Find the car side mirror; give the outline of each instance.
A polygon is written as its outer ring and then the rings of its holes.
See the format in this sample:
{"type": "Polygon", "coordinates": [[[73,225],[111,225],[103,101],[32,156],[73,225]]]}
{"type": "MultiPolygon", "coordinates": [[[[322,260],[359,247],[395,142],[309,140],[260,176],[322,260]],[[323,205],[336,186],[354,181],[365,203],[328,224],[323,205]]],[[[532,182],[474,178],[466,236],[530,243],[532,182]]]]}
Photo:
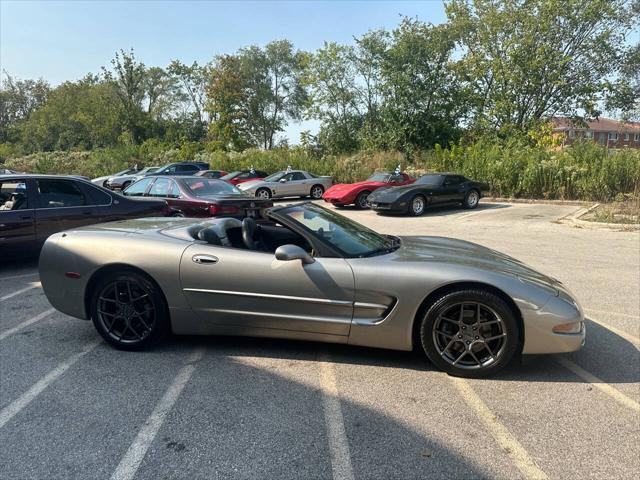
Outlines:
{"type": "Polygon", "coordinates": [[[303,264],[311,264],[315,262],[315,259],[308,253],[305,250],[298,246],[290,244],[280,246],[276,249],[275,254],[276,259],[282,261],[301,260],[303,264]]]}
{"type": "Polygon", "coordinates": [[[278,181],[281,183],[286,183],[287,181],[287,179],[283,178],[278,181]]]}

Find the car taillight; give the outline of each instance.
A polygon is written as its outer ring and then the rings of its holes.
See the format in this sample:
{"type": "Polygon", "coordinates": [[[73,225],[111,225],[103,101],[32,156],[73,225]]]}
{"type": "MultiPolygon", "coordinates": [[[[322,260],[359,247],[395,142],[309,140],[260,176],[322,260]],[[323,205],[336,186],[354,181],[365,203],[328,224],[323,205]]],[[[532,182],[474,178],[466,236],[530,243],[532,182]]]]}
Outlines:
{"type": "Polygon", "coordinates": [[[211,216],[224,215],[234,214],[238,214],[239,210],[237,206],[225,206],[217,204],[209,204],[209,212],[211,216]]]}

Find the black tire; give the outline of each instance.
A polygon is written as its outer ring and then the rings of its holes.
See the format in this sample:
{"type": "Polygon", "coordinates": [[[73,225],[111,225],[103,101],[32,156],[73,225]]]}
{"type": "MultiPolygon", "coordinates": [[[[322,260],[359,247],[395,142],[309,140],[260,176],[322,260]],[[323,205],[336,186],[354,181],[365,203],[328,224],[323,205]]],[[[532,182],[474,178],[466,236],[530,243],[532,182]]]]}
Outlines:
{"type": "Polygon", "coordinates": [[[368,196],[369,196],[371,192],[367,191],[361,191],[356,198],[355,203],[356,208],[365,209],[369,208],[368,201],[368,196]]]}
{"type": "Polygon", "coordinates": [[[408,212],[410,216],[419,216],[423,215],[426,209],[427,203],[426,199],[423,195],[419,194],[413,197],[410,202],[408,206],[408,212]],[[416,206],[420,204],[420,207],[416,206]]]}
{"type": "Polygon", "coordinates": [[[421,321],[420,330],[420,342],[425,353],[432,363],[450,375],[469,378],[478,378],[494,375],[508,365],[519,350],[520,338],[519,325],[513,312],[506,302],[496,295],[487,291],[476,289],[465,289],[444,294],[431,305],[421,321]],[[469,317],[477,315],[477,311],[481,312],[479,318],[481,322],[475,322],[469,317]],[[449,318],[457,312],[458,318],[449,318]],[[442,348],[443,343],[447,348],[442,348]]]}
{"type": "Polygon", "coordinates": [[[182,212],[178,211],[174,211],[176,212],[172,212],[171,217],[173,217],[184,218],[185,216],[182,212]]]}
{"type": "Polygon", "coordinates": [[[271,191],[267,188],[260,188],[256,191],[255,195],[256,197],[261,198],[267,199],[271,199],[271,191]],[[261,197],[261,193],[266,196],[262,197],[261,197]]]}
{"type": "Polygon", "coordinates": [[[464,199],[463,204],[464,208],[469,209],[474,209],[478,206],[480,199],[480,193],[475,189],[471,189],[466,195],[464,199]]]}
{"type": "Polygon", "coordinates": [[[134,271],[125,269],[110,273],[100,279],[93,290],[90,300],[90,311],[93,324],[99,333],[109,344],[118,349],[132,351],[143,350],[159,342],[170,332],[170,324],[168,310],[165,300],[158,286],[146,276],[134,271]]]}
{"type": "Polygon", "coordinates": [[[310,197],[315,200],[323,199],[322,198],[322,197],[324,193],[324,188],[322,185],[316,184],[317,185],[313,185],[310,191],[310,197]]]}

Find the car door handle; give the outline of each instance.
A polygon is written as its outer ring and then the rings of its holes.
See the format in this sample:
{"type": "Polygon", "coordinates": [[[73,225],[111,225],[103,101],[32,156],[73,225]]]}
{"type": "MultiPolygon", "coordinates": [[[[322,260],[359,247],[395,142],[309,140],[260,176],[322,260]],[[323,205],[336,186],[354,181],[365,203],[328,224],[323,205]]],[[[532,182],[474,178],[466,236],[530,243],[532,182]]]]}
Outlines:
{"type": "Polygon", "coordinates": [[[192,261],[195,263],[200,264],[215,264],[218,262],[218,258],[214,256],[210,255],[197,254],[192,257],[192,261]]]}

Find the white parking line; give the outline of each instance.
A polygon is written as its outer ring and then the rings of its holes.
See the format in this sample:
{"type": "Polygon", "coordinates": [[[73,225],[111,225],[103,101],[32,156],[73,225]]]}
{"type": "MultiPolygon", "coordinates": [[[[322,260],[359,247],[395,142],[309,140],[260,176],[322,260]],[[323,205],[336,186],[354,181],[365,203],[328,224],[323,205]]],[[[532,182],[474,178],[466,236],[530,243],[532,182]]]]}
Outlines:
{"type": "Polygon", "coordinates": [[[84,346],[80,352],[73,355],[47,374],[37,382],[28,390],[15,400],[0,411],[0,429],[12,418],[28,405],[45,389],[62,375],[82,357],[98,346],[102,340],[92,342],[84,346]]]}
{"type": "Polygon", "coordinates": [[[484,402],[475,392],[465,379],[451,377],[454,383],[466,403],[473,409],[502,449],[511,459],[526,479],[548,479],[547,475],[534,461],[527,452],[517,440],[502,423],[501,423],[484,402]]]}
{"type": "Polygon", "coordinates": [[[556,360],[563,366],[571,371],[575,374],[615,400],[621,404],[637,412],[640,412],[640,404],[605,382],[568,359],[560,357],[556,357],[556,360]]]}
{"type": "Polygon", "coordinates": [[[178,373],[171,384],[150,415],[122,459],[111,477],[112,480],[129,480],[134,477],[148,450],[164,421],[186,385],[190,379],[196,367],[195,363],[203,357],[204,353],[204,348],[197,348],[190,356],[186,364],[178,373]]]}
{"type": "Polygon", "coordinates": [[[36,316],[21,323],[11,328],[6,330],[0,334],[0,341],[4,339],[22,329],[28,326],[41,320],[55,312],[55,308],[51,308],[36,316]]]}
{"type": "Polygon", "coordinates": [[[4,276],[0,277],[0,281],[9,280],[15,279],[28,277],[35,276],[39,275],[39,272],[35,272],[31,273],[21,274],[9,276],[4,276]]]}
{"type": "Polygon", "coordinates": [[[0,301],[4,301],[14,297],[23,293],[30,290],[41,287],[41,283],[39,282],[32,282],[29,286],[1,297],[0,296],[0,301]]]}
{"type": "Polygon", "coordinates": [[[338,394],[335,376],[334,366],[329,360],[328,355],[325,354],[320,357],[320,381],[322,392],[322,398],[330,451],[333,475],[333,480],[353,480],[354,476],[351,461],[348,443],[340,401],[338,394]]]}
{"type": "Polygon", "coordinates": [[[595,323],[625,339],[631,343],[636,344],[636,346],[640,345],[640,338],[619,329],[599,320],[597,320],[591,317],[587,317],[587,320],[591,321],[595,323]]]}

